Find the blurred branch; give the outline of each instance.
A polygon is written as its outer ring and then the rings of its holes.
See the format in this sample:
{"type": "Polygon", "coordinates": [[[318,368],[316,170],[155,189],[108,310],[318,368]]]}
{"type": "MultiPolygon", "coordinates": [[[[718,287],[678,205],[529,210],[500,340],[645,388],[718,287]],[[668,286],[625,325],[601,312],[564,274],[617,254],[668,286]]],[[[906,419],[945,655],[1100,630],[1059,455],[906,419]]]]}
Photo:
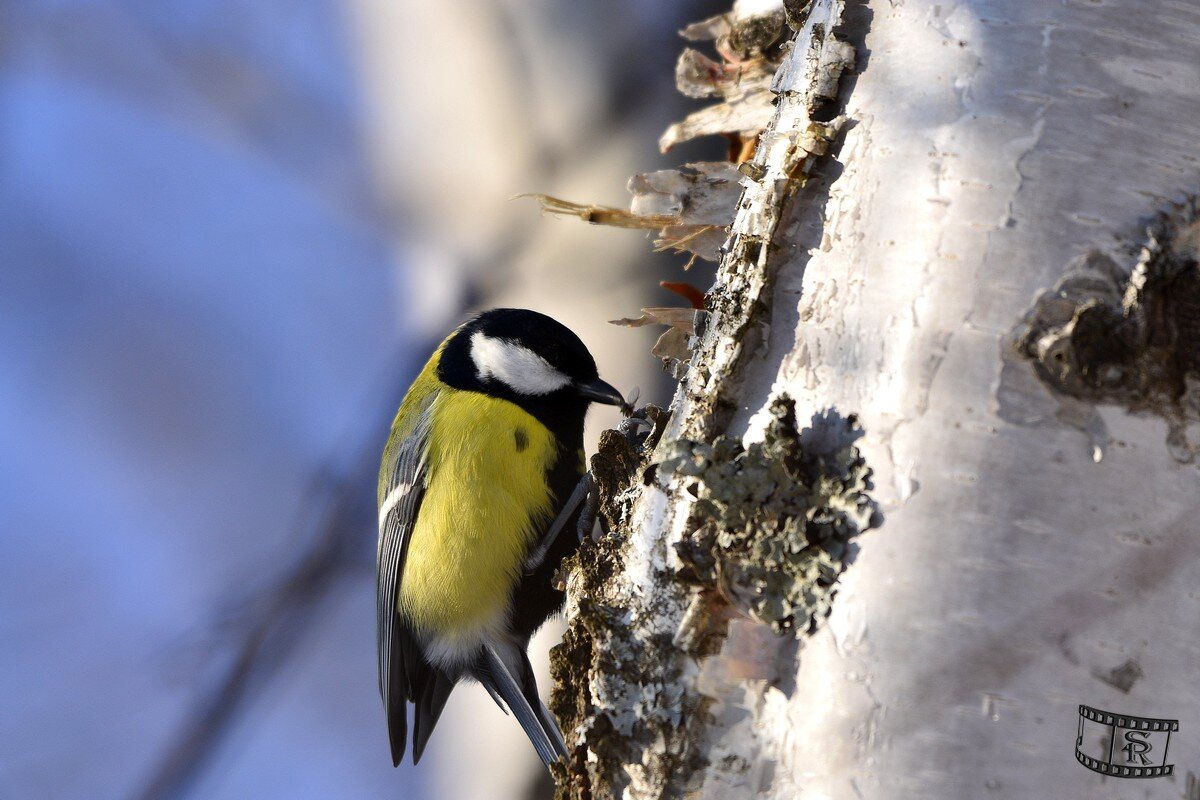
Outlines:
{"type": "Polygon", "coordinates": [[[309,628],[308,622],[334,585],[350,551],[355,527],[345,523],[357,494],[347,485],[337,491],[325,514],[326,520],[321,533],[308,552],[280,581],[244,626],[246,630],[234,648],[236,655],[221,677],[195,700],[184,724],[143,790],[134,795],[139,800],[171,800],[184,797],[216,753],[219,744],[238,718],[251,688],[260,687],[270,679],[291,654],[309,628]]]}
{"type": "MultiPolygon", "coordinates": [[[[361,444],[350,470],[321,468],[314,477],[308,497],[314,498],[308,519],[318,519],[312,541],[293,566],[264,591],[260,599],[249,603],[235,627],[239,638],[228,647],[235,654],[220,676],[206,689],[199,692],[174,739],[153,770],[144,787],[130,795],[136,800],[183,800],[213,762],[222,743],[245,712],[252,692],[265,686],[289,660],[306,634],[313,629],[313,618],[343,576],[356,572],[366,541],[375,541],[363,532],[373,530],[370,522],[380,441],[376,424],[370,426],[368,441],[361,444]]],[[[404,388],[394,386],[397,373],[407,382],[411,358],[400,355],[389,361],[390,391],[372,390],[371,397],[387,397],[386,417],[376,413],[368,418],[390,421],[393,401],[404,388]]]]}

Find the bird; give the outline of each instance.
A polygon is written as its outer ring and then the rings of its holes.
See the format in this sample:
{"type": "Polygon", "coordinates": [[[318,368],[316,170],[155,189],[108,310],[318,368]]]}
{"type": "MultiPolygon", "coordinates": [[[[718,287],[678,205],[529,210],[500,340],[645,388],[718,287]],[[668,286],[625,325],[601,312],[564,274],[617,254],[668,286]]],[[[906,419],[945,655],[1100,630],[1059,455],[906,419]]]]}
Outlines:
{"type": "Polygon", "coordinates": [[[418,763],[452,689],[461,681],[479,681],[503,710],[510,710],[547,766],[567,755],[563,734],[540,698],[526,649],[532,634],[563,607],[564,596],[551,579],[562,560],[579,546],[579,535],[572,535],[589,487],[583,442],[584,417],[591,403],[616,405],[628,416],[630,409],[620,391],[600,379],[593,357],[575,332],[548,316],[526,309],[499,308],[481,312],[458,327],[439,345],[404,396],[384,447],[378,483],[377,628],[379,680],[394,767],[402,762],[408,738],[408,705],[413,705],[412,758],[418,763]]]}

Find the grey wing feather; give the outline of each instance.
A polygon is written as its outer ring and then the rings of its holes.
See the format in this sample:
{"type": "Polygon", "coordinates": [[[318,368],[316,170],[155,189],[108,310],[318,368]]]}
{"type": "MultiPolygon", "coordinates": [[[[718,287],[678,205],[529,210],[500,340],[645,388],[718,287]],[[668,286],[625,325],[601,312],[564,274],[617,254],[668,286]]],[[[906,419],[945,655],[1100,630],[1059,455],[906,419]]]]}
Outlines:
{"type": "Polygon", "coordinates": [[[410,535],[417,516],[424,490],[426,467],[425,461],[428,433],[428,411],[421,416],[413,433],[401,444],[396,459],[396,466],[381,504],[377,558],[377,631],[379,687],[387,715],[393,762],[397,766],[404,753],[407,736],[407,701],[416,701],[415,691],[424,681],[424,664],[411,635],[398,620],[396,610],[398,592],[410,535]]]}

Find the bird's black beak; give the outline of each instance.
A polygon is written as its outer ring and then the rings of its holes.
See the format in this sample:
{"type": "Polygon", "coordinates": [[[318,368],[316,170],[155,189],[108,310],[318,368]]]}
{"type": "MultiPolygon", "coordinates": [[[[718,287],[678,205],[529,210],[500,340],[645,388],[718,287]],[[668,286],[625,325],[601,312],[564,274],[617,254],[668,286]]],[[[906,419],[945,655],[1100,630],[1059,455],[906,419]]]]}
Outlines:
{"type": "Polygon", "coordinates": [[[623,413],[627,415],[632,410],[623,395],[614,387],[599,379],[575,385],[577,392],[583,397],[591,401],[620,407],[623,413]]]}

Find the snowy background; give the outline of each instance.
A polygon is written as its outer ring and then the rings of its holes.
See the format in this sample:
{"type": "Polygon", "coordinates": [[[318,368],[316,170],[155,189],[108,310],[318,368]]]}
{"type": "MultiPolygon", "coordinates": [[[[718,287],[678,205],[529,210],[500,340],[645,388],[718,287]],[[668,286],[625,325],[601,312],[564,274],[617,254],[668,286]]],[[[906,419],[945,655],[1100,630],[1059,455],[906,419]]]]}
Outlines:
{"type": "MultiPolygon", "coordinates": [[[[517,0],[290,2],[21,0],[0,5],[0,447],[0,797],[6,800],[406,798],[536,798],[546,791],[531,747],[476,687],[457,691],[420,767],[391,768],[376,685],[373,625],[374,474],[385,431],[403,390],[433,344],[472,307],[512,303],[539,308],[569,324],[590,344],[608,380],[663,402],[649,331],[609,327],[604,321],[664,302],[656,281],[682,278],[679,256],[653,256],[643,235],[539,217],[533,201],[509,201],[520,192],[547,192],[577,200],[625,205],[624,178],[636,172],[722,154],[719,142],[660,156],[657,135],[692,106],[672,88],[679,27],[727,7],[707,0],[517,0]]],[[[591,434],[616,417],[597,412],[591,434]]],[[[541,663],[554,633],[534,645],[541,663]]]]}

